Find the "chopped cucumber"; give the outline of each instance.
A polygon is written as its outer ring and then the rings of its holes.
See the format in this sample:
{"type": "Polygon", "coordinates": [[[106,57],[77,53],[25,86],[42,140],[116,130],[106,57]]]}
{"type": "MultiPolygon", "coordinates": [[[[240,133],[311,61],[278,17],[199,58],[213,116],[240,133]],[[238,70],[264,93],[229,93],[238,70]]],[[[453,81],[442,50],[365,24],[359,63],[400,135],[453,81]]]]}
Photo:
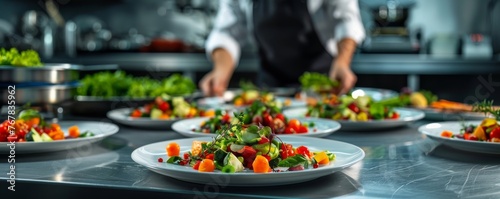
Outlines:
{"type": "Polygon", "coordinates": [[[154,108],[151,110],[150,117],[152,119],[157,119],[161,117],[162,113],[163,112],[159,109],[154,108]]]}
{"type": "Polygon", "coordinates": [[[43,142],[48,142],[53,141],[53,140],[48,134],[44,133],[41,135],[41,138],[43,142]]]}
{"type": "Polygon", "coordinates": [[[43,141],[41,137],[37,131],[36,131],[33,127],[26,137],[26,140],[29,141],[37,142],[41,142],[43,141]]]}

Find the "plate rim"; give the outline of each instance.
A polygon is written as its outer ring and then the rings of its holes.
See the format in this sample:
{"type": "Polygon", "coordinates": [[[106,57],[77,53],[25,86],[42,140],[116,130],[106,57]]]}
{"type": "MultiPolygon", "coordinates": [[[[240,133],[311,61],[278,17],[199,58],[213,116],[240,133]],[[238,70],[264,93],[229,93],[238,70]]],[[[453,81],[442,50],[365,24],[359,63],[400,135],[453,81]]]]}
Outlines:
{"type": "MultiPolygon", "coordinates": [[[[458,123],[462,121],[444,121],[446,122],[434,122],[422,125],[417,128],[420,133],[425,135],[432,139],[437,140],[441,140],[445,142],[449,142],[464,143],[478,145],[483,145],[488,146],[486,145],[496,146],[500,146],[500,143],[488,142],[471,141],[467,140],[459,139],[444,137],[440,136],[425,130],[428,125],[438,124],[442,125],[443,124],[447,124],[458,125],[460,124],[458,123]]],[[[481,120],[466,120],[462,122],[471,123],[481,123],[481,120]]]]}

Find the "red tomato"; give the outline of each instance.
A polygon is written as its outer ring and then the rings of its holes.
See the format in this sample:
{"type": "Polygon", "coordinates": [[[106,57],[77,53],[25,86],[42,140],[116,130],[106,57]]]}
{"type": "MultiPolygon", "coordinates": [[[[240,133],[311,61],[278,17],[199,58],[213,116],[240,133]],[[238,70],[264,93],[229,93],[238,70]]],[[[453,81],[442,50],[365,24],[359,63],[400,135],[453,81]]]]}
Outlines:
{"type": "Polygon", "coordinates": [[[297,133],[307,133],[308,132],[308,128],[306,126],[302,125],[301,127],[300,125],[299,131],[298,129],[297,133]]]}
{"type": "Polygon", "coordinates": [[[300,146],[296,149],[297,153],[298,154],[303,155],[307,157],[310,157],[310,153],[309,149],[305,146],[300,146]]]}
{"type": "Polygon", "coordinates": [[[230,117],[228,113],[227,113],[222,117],[222,121],[227,122],[231,121],[230,120],[230,117]]]}
{"type": "Polygon", "coordinates": [[[465,140],[470,140],[471,133],[464,133],[463,136],[465,140]]]}
{"type": "Polygon", "coordinates": [[[198,170],[199,166],[201,162],[202,161],[198,160],[193,167],[193,169],[198,170]]]}
{"type": "Polygon", "coordinates": [[[205,159],[209,159],[214,160],[214,154],[210,154],[206,155],[205,159]]]}
{"type": "Polygon", "coordinates": [[[183,156],[184,159],[189,159],[189,154],[188,153],[184,153],[183,156]]]}
{"type": "Polygon", "coordinates": [[[271,159],[272,158],[268,155],[265,154],[261,156],[265,157],[269,162],[271,159]]]}
{"type": "Polygon", "coordinates": [[[258,143],[258,144],[262,144],[267,143],[270,141],[269,139],[265,137],[261,137],[261,138],[258,143]]]}
{"type": "Polygon", "coordinates": [[[291,119],[288,123],[288,127],[290,127],[296,131],[297,132],[299,131],[301,124],[299,120],[295,119],[291,119]]]}
{"type": "Polygon", "coordinates": [[[356,113],[356,114],[360,112],[360,110],[355,103],[351,103],[348,107],[349,109],[356,113]]]}
{"type": "Polygon", "coordinates": [[[268,126],[272,124],[273,118],[270,114],[264,114],[263,119],[263,125],[268,126]]]}
{"type": "Polygon", "coordinates": [[[133,110],[132,114],[131,112],[131,117],[138,118],[136,117],[141,117],[142,115],[141,111],[138,109],[134,109],[136,110],[133,110]]]}
{"type": "Polygon", "coordinates": [[[262,116],[256,115],[255,115],[252,120],[252,123],[255,124],[262,124],[263,118],[262,120],[262,116]]]}
{"type": "Polygon", "coordinates": [[[276,114],[275,118],[281,119],[283,122],[286,122],[285,116],[283,114],[279,113],[277,114],[276,114]]]}
{"type": "Polygon", "coordinates": [[[9,142],[13,142],[17,141],[18,138],[17,135],[10,135],[12,136],[8,136],[7,139],[9,142]]]}
{"type": "Polygon", "coordinates": [[[400,117],[399,113],[395,112],[393,112],[391,119],[398,119],[400,117]]]}
{"type": "Polygon", "coordinates": [[[282,159],[286,159],[287,158],[295,155],[295,150],[294,152],[292,145],[290,144],[285,144],[284,142],[281,146],[280,154],[282,159]]]}
{"type": "Polygon", "coordinates": [[[285,128],[285,134],[294,134],[297,132],[291,127],[289,126],[285,128]]]}
{"type": "Polygon", "coordinates": [[[497,127],[491,131],[489,135],[489,137],[490,139],[495,138],[496,138],[500,139],[500,127],[497,127]]]}
{"type": "Polygon", "coordinates": [[[469,138],[469,140],[473,140],[476,141],[479,139],[474,135],[470,135],[469,138]]]}
{"type": "Polygon", "coordinates": [[[163,103],[159,104],[158,108],[162,111],[165,112],[170,109],[170,105],[166,102],[161,102],[163,103]]]}

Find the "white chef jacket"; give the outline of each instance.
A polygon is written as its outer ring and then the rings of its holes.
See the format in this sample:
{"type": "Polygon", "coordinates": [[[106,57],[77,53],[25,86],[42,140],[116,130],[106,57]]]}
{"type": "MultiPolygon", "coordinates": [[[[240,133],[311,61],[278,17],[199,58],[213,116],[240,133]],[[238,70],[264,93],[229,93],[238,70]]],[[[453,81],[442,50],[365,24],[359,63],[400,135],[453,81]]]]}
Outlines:
{"type": "MultiPolygon", "coordinates": [[[[315,29],[321,42],[329,53],[334,57],[337,53],[337,42],[344,38],[348,38],[353,39],[359,45],[365,37],[365,30],[362,23],[358,4],[358,0],[307,0],[307,6],[315,29]]],[[[220,0],[218,12],[214,22],[214,27],[209,36],[205,45],[207,55],[211,60],[211,54],[214,49],[219,48],[223,48],[227,50],[233,59],[238,63],[241,52],[241,48],[249,38],[254,41],[252,29],[253,29],[252,14],[252,0],[220,0]]]]}

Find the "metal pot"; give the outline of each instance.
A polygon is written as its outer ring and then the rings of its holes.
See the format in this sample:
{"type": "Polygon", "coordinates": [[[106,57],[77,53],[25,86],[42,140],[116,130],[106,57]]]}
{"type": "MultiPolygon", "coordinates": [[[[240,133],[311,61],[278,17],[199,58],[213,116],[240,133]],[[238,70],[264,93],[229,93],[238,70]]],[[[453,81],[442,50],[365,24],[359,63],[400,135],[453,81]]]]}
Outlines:
{"type": "Polygon", "coordinates": [[[42,67],[26,67],[4,66],[0,66],[0,83],[39,83],[58,84],[67,83],[79,80],[79,71],[100,70],[111,70],[118,69],[118,65],[105,65],[85,66],[73,64],[63,63],[47,63],[42,67]]]}

